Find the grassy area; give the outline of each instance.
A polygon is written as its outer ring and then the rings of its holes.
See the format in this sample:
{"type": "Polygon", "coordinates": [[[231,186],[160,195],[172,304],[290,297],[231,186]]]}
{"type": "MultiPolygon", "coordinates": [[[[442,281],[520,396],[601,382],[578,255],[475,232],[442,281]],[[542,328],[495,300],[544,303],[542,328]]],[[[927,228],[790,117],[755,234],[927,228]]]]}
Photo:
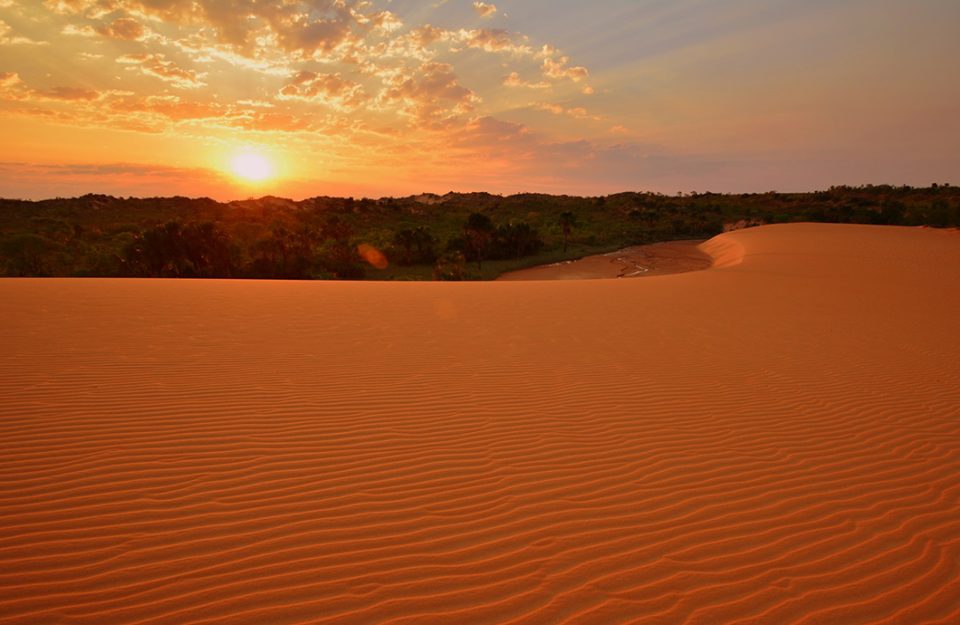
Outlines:
{"type": "MultiPolygon", "coordinates": [[[[490,260],[482,262],[482,269],[478,270],[476,263],[468,263],[465,268],[468,280],[493,280],[504,273],[569,260],[573,260],[592,255],[605,253],[622,249],[620,244],[603,246],[571,245],[565,253],[562,248],[553,249],[517,259],[490,260]]],[[[392,265],[383,270],[367,269],[366,279],[374,280],[434,280],[434,265],[421,265],[399,266],[392,265]]]]}

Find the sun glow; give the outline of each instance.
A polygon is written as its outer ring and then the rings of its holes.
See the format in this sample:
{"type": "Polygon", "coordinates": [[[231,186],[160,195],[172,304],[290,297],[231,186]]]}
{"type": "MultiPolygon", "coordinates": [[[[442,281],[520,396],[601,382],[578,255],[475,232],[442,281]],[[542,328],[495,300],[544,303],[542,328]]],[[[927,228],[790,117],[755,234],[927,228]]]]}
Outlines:
{"type": "Polygon", "coordinates": [[[252,151],[245,151],[235,155],[231,160],[231,170],[234,175],[240,179],[249,182],[261,182],[270,178],[274,175],[273,167],[270,161],[260,153],[252,151]]]}

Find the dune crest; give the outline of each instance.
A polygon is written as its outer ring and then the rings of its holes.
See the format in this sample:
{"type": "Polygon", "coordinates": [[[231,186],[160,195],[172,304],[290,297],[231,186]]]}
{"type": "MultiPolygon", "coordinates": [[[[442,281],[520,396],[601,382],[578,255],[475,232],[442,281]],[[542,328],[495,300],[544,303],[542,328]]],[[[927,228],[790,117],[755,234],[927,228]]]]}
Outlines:
{"type": "Polygon", "coordinates": [[[738,236],[733,233],[726,233],[717,236],[699,245],[700,249],[712,258],[712,262],[711,266],[715,268],[730,267],[738,265],[742,262],[745,254],[745,250],[738,236]]]}
{"type": "Polygon", "coordinates": [[[960,302],[960,233],[923,229],[794,224],[730,232],[702,245],[715,259],[714,268],[648,280],[474,283],[356,283],[140,280],[0,279],[0,624],[433,623],[894,624],[960,622],[960,302]]]}

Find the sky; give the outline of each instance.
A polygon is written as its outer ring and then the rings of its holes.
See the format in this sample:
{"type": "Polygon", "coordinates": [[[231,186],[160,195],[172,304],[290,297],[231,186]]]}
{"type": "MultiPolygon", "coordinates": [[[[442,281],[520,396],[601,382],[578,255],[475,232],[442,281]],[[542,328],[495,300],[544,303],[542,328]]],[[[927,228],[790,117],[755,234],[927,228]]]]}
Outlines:
{"type": "Polygon", "coordinates": [[[273,195],[298,199],[322,195],[368,197],[471,191],[599,195],[624,191],[685,192],[809,191],[836,185],[960,183],[960,36],[960,1],[945,0],[423,0],[0,0],[0,197],[34,199],[97,193],[125,196],[207,196],[222,200],[273,195]]]}

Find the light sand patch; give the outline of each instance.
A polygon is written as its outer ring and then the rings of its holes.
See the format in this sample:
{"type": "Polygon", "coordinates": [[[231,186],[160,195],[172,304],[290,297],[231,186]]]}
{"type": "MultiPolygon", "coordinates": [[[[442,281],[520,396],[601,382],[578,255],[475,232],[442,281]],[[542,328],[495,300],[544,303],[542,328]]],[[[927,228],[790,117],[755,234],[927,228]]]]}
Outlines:
{"type": "Polygon", "coordinates": [[[680,273],[705,269],[711,266],[713,259],[699,247],[702,241],[671,241],[625,248],[611,253],[590,256],[571,261],[567,261],[510,272],[501,275],[496,279],[501,281],[520,280],[562,280],[628,278],[680,273]]]}

